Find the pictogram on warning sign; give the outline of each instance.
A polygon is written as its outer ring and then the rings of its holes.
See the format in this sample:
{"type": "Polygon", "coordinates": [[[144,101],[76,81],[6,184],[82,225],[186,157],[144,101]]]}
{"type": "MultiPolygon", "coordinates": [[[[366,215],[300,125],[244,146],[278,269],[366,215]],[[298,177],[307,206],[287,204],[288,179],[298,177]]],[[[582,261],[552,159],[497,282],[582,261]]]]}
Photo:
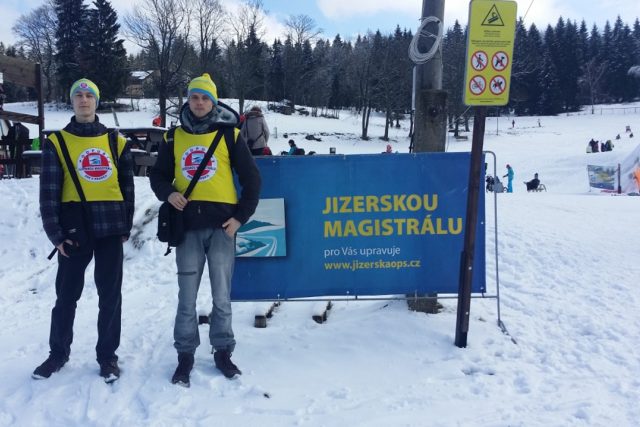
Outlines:
{"type": "Polygon", "coordinates": [[[469,88],[470,92],[474,95],[480,95],[485,91],[486,87],[486,82],[485,78],[479,75],[477,75],[472,78],[469,83],[469,88]]]}
{"type": "Polygon", "coordinates": [[[507,54],[503,51],[498,51],[493,55],[492,60],[492,64],[493,68],[497,71],[502,71],[506,68],[509,63],[509,58],[507,54]]]}
{"type": "Polygon", "coordinates": [[[471,60],[471,64],[474,70],[479,71],[481,71],[485,69],[488,63],[488,58],[487,54],[483,51],[477,51],[473,53],[471,60]]]}
{"type": "Polygon", "coordinates": [[[504,26],[504,22],[495,4],[494,4],[485,18],[482,23],[482,26],[504,26]]]}
{"type": "Polygon", "coordinates": [[[506,89],[507,83],[506,84],[506,79],[502,76],[497,76],[493,77],[490,82],[490,91],[495,95],[499,95],[503,93],[506,89]]]}

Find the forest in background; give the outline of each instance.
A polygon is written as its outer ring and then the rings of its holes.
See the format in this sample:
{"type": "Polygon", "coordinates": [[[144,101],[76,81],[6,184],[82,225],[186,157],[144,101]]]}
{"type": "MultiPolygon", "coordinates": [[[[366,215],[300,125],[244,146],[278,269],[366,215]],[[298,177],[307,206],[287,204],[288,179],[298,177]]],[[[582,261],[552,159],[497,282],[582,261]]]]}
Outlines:
{"type": "MultiPolygon", "coordinates": [[[[176,96],[184,94],[189,80],[207,71],[213,77],[221,98],[238,98],[242,111],[246,99],[272,101],[290,100],[293,104],[311,107],[313,111],[349,108],[368,115],[372,111],[385,112],[389,121],[411,112],[412,64],[407,53],[413,35],[411,30],[398,27],[391,35],[373,31],[345,41],[339,34],[328,39],[307,15],[290,16],[285,23],[288,32],[272,41],[265,39],[264,7],[261,0],[247,0],[233,13],[226,10],[221,0],[142,0],[131,13],[119,19],[109,0],[94,0],[90,8],[81,0],[52,0],[22,16],[12,27],[19,41],[11,46],[0,43],[0,54],[30,59],[42,65],[46,101],[68,102],[66,88],[79,77],[87,77],[99,84],[102,100],[114,100],[123,95],[132,71],[147,70],[154,76],[145,83],[144,97],[158,97],[161,116],[176,96]],[[137,45],[139,50],[128,55],[124,47],[125,38],[137,45]]],[[[526,26],[522,20],[517,21],[509,105],[502,111],[522,115],[550,115],[577,110],[586,105],[632,101],[640,95],[640,22],[637,17],[631,27],[618,17],[612,26],[608,21],[603,29],[560,17],[555,25],[541,30],[534,24],[526,26]]],[[[465,64],[466,28],[457,21],[445,31],[442,43],[444,89],[448,92],[448,112],[450,123],[471,112],[462,103],[465,64]]],[[[6,102],[28,100],[34,96],[26,89],[5,82],[6,102]]]]}

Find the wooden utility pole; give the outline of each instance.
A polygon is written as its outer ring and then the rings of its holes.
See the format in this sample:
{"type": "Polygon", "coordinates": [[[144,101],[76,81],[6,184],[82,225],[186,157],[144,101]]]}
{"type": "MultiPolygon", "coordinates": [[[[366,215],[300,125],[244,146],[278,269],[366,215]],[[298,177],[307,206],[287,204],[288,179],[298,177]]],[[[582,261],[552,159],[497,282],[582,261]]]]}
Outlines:
{"type": "MultiPolygon", "coordinates": [[[[416,65],[414,85],[415,115],[412,147],[414,152],[444,152],[446,145],[446,103],[447,93],[442,90],[443,59],[442,54],[441,38],[425,37],[419,33],[414,37],[421,37],[418,47],[420,51],[428,51],[433,43],[439,44],[434,56],[425,63],[416,65]]],[[[431,23],[425,30],[431,34],[438,33],[437,29],[438,25],[443,26],[444,6],[445,0],[423,0],[421,24],[427,18],[436,18],[437,22],[431,23]]],[[[428,294],[429,299],[408,299],[408,305],[411,310],[429,313],[438,313],[437,294],[428,294]]]]}
{"type": "MultiPolygon", "coordinates": [[[[416,76],[414,89],[415,101],[414,146],[414,152],[444,152],[446,143],[446,104],[447,94],[442,89],[442,77],[443,69],[442,46],[439,46],[435,56],[425,63],[416,66],[416,76]]],[[[444,13],[444,0],[423,0],[422,15],[423,20],[428,17],[434,17],[438,19],[442,26],[444,13]]]]}

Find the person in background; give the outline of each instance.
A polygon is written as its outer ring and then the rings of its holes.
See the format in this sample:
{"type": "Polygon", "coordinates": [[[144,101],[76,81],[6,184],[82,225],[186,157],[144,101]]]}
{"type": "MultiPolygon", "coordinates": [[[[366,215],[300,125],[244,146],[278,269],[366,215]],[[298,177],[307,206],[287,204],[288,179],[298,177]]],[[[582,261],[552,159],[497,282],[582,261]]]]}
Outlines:
{"type": "Polygon", "coordinates": [[[540,184],[540,181],[538,177],[538,173],[535,173],[533,179],[529,181],[525,182],[527,189],[528,192],[534,190],[536,190],[540,184]]]}
{"type": "Polygon", "coordinates": [[[236,231],[247,222],[256,209],[260,195],[261,179],[256,163],[236,126],[238,121],[237,113],[218,101],[217,88],[208,73],[191,80],[188,86],[188,99],[180,113],[180,126],[175,129],[173,140],[165,140],[160,144],[157,161],[150,173],[150,185],[158,199],[169,203],[183,215],[185,231],[184,239],[176,248],[178,303],[174,328],[174,346],[177,351],[178,365],[171,380],[173,384],[189,387],[195,352],[200,343],[196,302],[205,262],[207,263],[212,301],[209,328],[209,341],[215,351],[214,364],[228,379],[241,374],[240,369],[230,360],[236,344],[232,327],[231,282],[234,268],[236,231]],[[196,161],[191,153],[202,157],[219,131],[224,133],[210,161],[188,199],[182,196],[192,180],[186,169],[196,161]],[[234,183],[234,171],[242,190],[239,198],[234,183]]]}
{"type": "Polygon", "coordinates": [[[292,139],[291,138],[288,142],[290,148],[288,152],[288,155],[294,155],[295,153],[298,148],[294,140],[292,139]]]}
{"type": "Polygon", "coordinates": [[[244,123],[241,129],[241,134],[247,143],[251,151],[252,155],[257,156],[264,154],[264,149],[267,145],[270,133],[261,109],[259,106],[254,106],[246,113],[244,123]]]}
{"type": "Polygon", "coordinates": [[[387,144],[386,149],[383,153],[384,154],[389,154],[393,153],[392,148],[393,147],[389,144],[387,144]]]}
{"type": "Polygon", "coordinates": [[[160,127],[161,125],[161,118],[160,116],[156,116],[152,121],[152,125],[155,127],[160,127]]]}
{"type": "Polygon", "coordinates": [[[56,301],[51,313],[51,324],[49,340],[50,355],[32,374],[33,379],[45,379],[62,368],[69,359],[77,303],[83,291],[86,267],[95,258],[94,278],[98,294],[98,341],[95,349],[101,375],[108,384],[121,376],[116,351],[120,344],[121,324],[121,292],[123,273],[123,242],[128,239],[133,223],[134,199],[133,160],[124,137],[118,135],[110,142],[110,134],[95,114],[100,94],[98,87],[89,79],[81,79],[72,84],[70,96],[75,115],[59,134],[67,147],[89,209],[84,208],[63,156],[62,143],[56,133],[50,135],[43,145],[40,185],[40,210],[45,232],[58,251],[58,267],[55,285],[56,301]],[[78,236],[80,227],[85,228],[85,238],[78,236]]]}
{"type": "Polygon", "coordinates": [[[612,150],[614,146],[611,140],[606,140],[604,147],[606,149],[602,151],[612,151],[612,150]]]}
{"type": "Polygon", "coordinates": [[[513,190],[513,186],[512,185],[514,177],[514,172],[512,167],[508,164],[506,166],[507,170],[507,174],[504,175],[503,178],[506,177],[508,178],[507,192],[512,194],[513,190]]]}

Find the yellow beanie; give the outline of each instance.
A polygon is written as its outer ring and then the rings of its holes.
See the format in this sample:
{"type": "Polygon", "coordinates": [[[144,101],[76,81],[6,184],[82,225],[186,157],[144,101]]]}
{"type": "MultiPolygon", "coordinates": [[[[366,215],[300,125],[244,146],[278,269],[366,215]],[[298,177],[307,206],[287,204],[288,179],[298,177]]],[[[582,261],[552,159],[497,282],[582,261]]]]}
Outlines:
{"type": "Polygon", "coordinates": [[[204,73],[202,76],[194,78],[188,85],[188,97],[193,93],[200,93],[205,95],[209,97],[212,101],[215,106],[218,102],[217,93],[217,89],[215,84],[208,73],[204,73]]]}
{"type": "Polygon", "coordinates": [[[95,83],[88,79],[82,78],[73,83],[70,90],[70,98],[72,99],[76,92],[82,90],[87,91],[93,94],[96,99],[96,102],[99,102],[100,97],[100,93],[99,89],[95,83]]]}

